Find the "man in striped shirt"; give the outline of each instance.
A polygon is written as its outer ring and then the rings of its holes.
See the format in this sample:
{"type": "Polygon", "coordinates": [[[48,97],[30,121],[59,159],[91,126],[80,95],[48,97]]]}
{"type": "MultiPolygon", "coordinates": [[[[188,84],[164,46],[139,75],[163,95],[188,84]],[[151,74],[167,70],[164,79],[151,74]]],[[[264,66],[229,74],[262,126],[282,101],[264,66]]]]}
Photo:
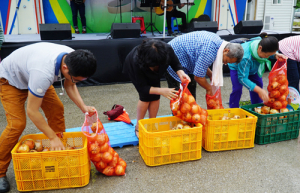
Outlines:
{"type": "MultiPolygon", "coordinates": [[[[184,72],[190,76],[191,80],[188,86],[188,88],[192,95],[196,98],[196,82],[206,90],[206,94],[211,95],[213,94],[211,85],[206,81],[206,74],[212,81],[212,72],[209,68],[214,62],[216,60],[218,51],[224,41],[219,36],[214,33],[209,32],[205,31],[196,31],[175,38],[169,42],[178,58],[180,62],[184,69],[184,72]]],[[[234,63],[238,62],[242,59],[243,55],[243,49],[240,44],[236,44],[228,43],[223,50],[223,57],[222,62],[225,64],[230,63],[234,63]]],[[[168,87],[179,89],[179,84],[180,80],[176,73],[169,66],[167,74],[166,72],[166,78],[168,82],[168,87]]]]}
{"type": "Polygon", "coordinates": [[[292,36],[279,41],[279,51],[288,57],[287,64],[287,76],[289,84],[289,86],[293,87],[299,91],[300,68],[300,36],[298,35],[296,36],[292,36]]]}

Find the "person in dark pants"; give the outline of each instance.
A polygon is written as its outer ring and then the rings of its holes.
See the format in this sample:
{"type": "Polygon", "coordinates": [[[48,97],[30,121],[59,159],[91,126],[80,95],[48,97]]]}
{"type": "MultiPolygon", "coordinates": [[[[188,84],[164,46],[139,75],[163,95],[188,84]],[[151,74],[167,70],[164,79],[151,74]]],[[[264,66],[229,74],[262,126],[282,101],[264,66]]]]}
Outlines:
{"type": "MultiPolygon", "coordinates": [[[[167,11],[166,14],[167,25],[168,31],[168,35],[171,35],[173,33],[171,28],[172,24],[171,23],[171,19],[172,17],[181,18],[182,20],[182,32],[187,32],[186,15],[186,14],[182,12],[177,10],[174,6],[172,11],[167,11]]],[[[173,0],[173,4],[181,4],[178,7],[180,10],[183,6],[184,8],[184,6],[185,5],[180,3],[180,0],[173,0]]]]}
{"type": "Polygon", "coordinates": [[[70,0],[71,5],[72,15],[73,24],[75,29],[75,33],[78,34],[80,33],[78,28],[78,24],[77,20],[78,10],[79,12],[82,24],[82,33],[86,33],[86,26],[85,9],[85,0],[70,0]]]}
{"type": "Polygon", "coordinates": [[[289,86],[294,88],[298,90],[299,91],[300,68],[300,36],[298,35],[296,36],[292,36],[279,41],[279,51],[288,57],[287,64],[287,77],[289,84],[289,86]]]}
{"type": "Polygon", "coordinates": [[[159,109],[160,95],[165,97],[170,100],[177,97],[178,90],[177,92],[174,88],[161,88],[160,80],[166,71],[169,66],[170,66],[181,80],[186,79],[190,80],[187,74],[185,74],[182,67],[171,46],[166,43],[162,41],[152,39],[148,39],[143,41],[141,45],[135,47],[127,56],[124,63],[123,69],[123,73],[128,75],[128,76],[134,85],[139,94],[139,98],[137,108],[137,123],[135,129],[136,136],[139,137],[138,122],[139,120],[144,118],[147,111],[149,112],[149,118],[155,118],[159,109]]]}

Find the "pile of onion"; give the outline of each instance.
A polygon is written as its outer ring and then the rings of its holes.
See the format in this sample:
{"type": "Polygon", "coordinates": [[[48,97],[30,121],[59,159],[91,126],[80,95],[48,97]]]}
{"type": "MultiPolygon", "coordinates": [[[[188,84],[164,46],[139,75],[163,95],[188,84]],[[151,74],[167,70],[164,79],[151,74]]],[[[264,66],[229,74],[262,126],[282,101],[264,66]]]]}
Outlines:
{"type": "Polygon", "coordinates": [[[125,175],[126,166],[127,166],[126,162],[121,158],[119,156],[117,152],[115,152],[113,148],[112,148],[108,145],[109,141],[109,139],[106,133],[98,134],[93,133],[91,137],[88,137],[89,144],[88,145],[88,149],[91,161],[93,162],[97,170],[102,173],[108,176],[118,175],[117,176],[125,175]]]}
{"type": "MultiPolygon", "coordinates": [[[[268,88],[269,94],[269,101],[264,104],[266,105],[272,109],[276,109],[278,110],[286,107],[288,103],[287,100],[288,93],[289,95],[288,84],[287,75],[285,74],[277,74],[277,75],[270,77],[269,78],[269,84],[267,90],[268,88]]],[[[269,113],[265,113],[263,114],[267,114],[269,113]]]]}
{"type": "Polygon", "coordinates": [[[196,102],[195,99],[190,93],[186,92],[187,93],[182,93],[181,99],[180,97],[175,100],[171,101],[171,105],[170,103],[171,109],[172,111],[174,116],[178,117],[184,121],[191,123],[200,123],[203,125],[205,125],[207,121],[207,112],[206,110],[201,108],[196,102]]]}

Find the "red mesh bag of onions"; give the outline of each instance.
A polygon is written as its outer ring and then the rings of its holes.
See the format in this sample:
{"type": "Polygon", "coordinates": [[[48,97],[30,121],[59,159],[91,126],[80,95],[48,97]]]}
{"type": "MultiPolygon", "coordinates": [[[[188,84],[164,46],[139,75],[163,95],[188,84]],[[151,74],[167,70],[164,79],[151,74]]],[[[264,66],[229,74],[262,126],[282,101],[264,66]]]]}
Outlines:
{"type": "Polygon", "coordinates": [[[98,113],[97,112],[92,115],[85,113],[85,120],[82,129],[83,134],[87,137],[88,143],[88,152],[90,159],[93,163],[98,171],[108,176],[118,176],[125,175],[125,172],[127,164],[123,159],[119,157],[118,153],[114,151],[113,147],[110,147],[109,138],[101,122],[98,117],[98,113]]]}
{"type": "Polygon", "coordinates": [[[214,86],[212,85],[213,96],[207,95],[206,93],[206,97],[207,109],[224,109],[223,105],[222,104],[221,91],[221,87],[217,86],[214,86]]]}
{"type": "Polygon", "coordinates": [[[187,122],[192,123],[200,123],[203,125],[205,125],[207,121],[207,116],[208,114],[206,110],[201,108],[196,102],[194,97],[191,94],[187,87],[189,83],[189,81],[185,79],[185,81],[181,83],[178,95],[178,97],[170,101],[170,107],[172,111],[173,115],[187,122]]]}
{"type": "Polygon", "coordinates": [[[277,110],[281,109],[286,108],[287,104],[288,104],[287,99],[287,97],[289,93],[287,75],[287,64],[285,59],[279,59],[277,60],[269,74],[269,84],[267,88],[269,92],[269,101],[265,103],[265,105],[277,110]]]}

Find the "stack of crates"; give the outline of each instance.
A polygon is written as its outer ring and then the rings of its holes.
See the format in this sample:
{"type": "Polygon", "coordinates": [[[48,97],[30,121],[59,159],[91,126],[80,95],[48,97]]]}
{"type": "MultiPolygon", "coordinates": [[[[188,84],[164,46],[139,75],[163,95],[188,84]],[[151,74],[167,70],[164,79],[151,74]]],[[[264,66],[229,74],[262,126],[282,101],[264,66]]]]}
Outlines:
{"type": "Polygon", "coordinates": [[[263,104],[255,104],[251,105],[247,105],[240,107],[243,109],[257,116],[258,118],[256,131],[255,138],[255,143],[258,144],[267,144],[281,141],[293,139],[297,138],[299,134],[300,118],[300,110],[292,111],[283,113],[262,115],[254,111],[255,106],[256,107],[261,107],[265,105],[263,104]]]}
{"type": "Polygon", "coordinates": [[[167,164],[192,160],[196,160],[201,158],[202,140],[202,125],[198,124],[191,128],[187,129],[171,130],[175,125],[182,122],[179,118],[172,116],[174,117],[167,117],[147,119],[143,119],[139,121],[139,151],[146,165],[151,166],[155,166],[167,164]]]}
{"type": "Polygon", "coordinates": [[[234,108],[230,109],[207,110],[208,114],[208,120],[203,130],[203,148],[208,151],[219,151],[241,149],[250,148],[254,147],[254,141],[257,118],[256,116],[242,109],[238,108],[234,108]],[[236,115],[241,117],[238,119],[231,119],[236,115]],[[231,120],[220,120],[225,116],[231,120]]]}
{"type": "Polygon", "coordinates": [[[78,148],[73,150],[51,151],[28,153],[17,153],[17,150],[24,140],[29,139],[42,143],[43,147],[50,147],[50,140],[43,134],[37,134],[27,135],[21,138],[17,145],[16,145],[12,151],[12,156],[17,187],[19,191],[32,191],[45,190],[69,188],[80,187],[87,185],[89,183],[90,173],[90,163],[87,148],[87,138],[80,132],[69,132],[64,134],[62,141],[67,146],[78,148]]]}

